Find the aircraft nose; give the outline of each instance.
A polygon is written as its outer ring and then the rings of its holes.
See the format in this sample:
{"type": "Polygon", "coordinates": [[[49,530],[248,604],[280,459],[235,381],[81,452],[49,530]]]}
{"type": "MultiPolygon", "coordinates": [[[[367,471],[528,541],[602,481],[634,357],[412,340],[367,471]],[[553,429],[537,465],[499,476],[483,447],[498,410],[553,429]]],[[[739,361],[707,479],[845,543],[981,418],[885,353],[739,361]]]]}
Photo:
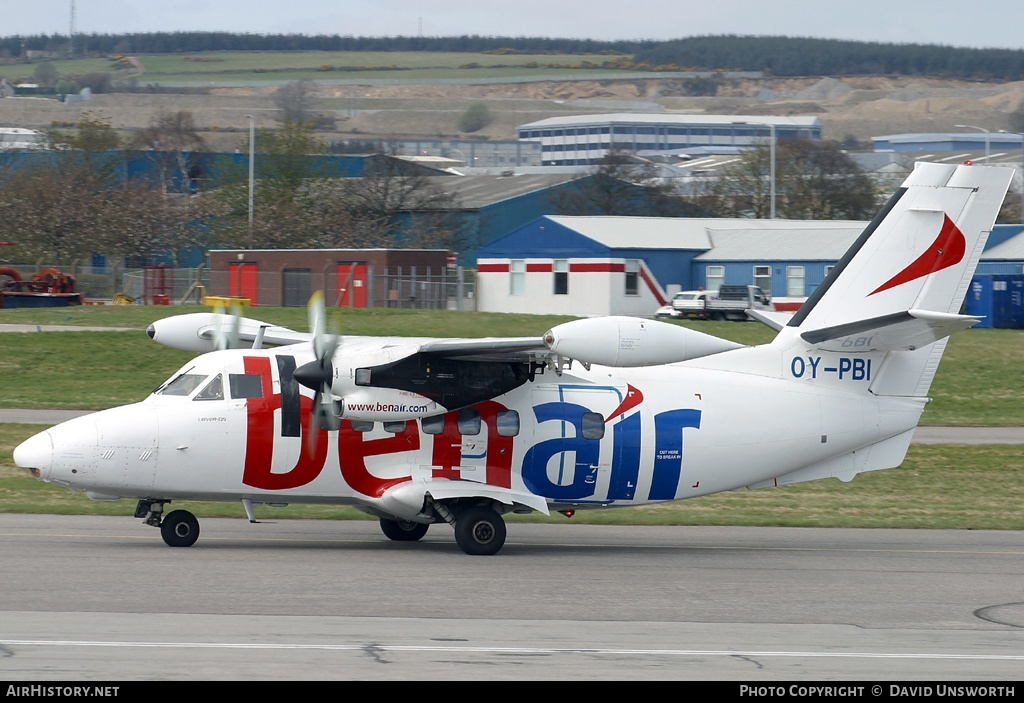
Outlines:
{"type": "Polygon", "coordinates": [[[156,333],[156,329],[154,325],[150,324],[147,328],[146,332],[150,339],[155,339],[156,333]]]}
{"type": "Polygon", "coordinates": [[[51,435],[47,430],[29,438],[16,447],[13,453],[13,458],[16,465],[35,478],[40,478],[42,474],[50,469],[53,457],[53,444],[51,435]]]}

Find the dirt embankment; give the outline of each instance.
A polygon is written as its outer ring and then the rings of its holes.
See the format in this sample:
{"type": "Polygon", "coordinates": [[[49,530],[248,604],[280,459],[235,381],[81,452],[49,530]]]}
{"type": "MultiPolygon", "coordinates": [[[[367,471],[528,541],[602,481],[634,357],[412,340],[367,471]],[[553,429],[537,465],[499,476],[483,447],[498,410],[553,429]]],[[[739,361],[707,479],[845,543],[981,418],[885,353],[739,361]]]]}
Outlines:
{"type": "MultiPolygon", "coordinates": [[[[409,84],[317,85],[313,108],[336,125],[324,138],[416,137],[426,139],[482,138],[487,139],[515,139],[517,126],[547,117],[615,112],[675,113],[721,115],[815,115],[821,120],[825,138],[869,140],[872,136],[904,132],[956,131],[956,124],[979,125],[993,132],[1009,128],[1008,115],[1024,105],[1024,82],[994,83],[869,76],[836,78],[826,77],[797,78],[724,79],[715,96],[690,96],[682,78],[666,77],[613,80],[554,80],[484,84],[409,84]],[[458,118],[470,104],[485,101],[493,119],[488,127],[471,135],[458,132],[458,118]]],[[[279,113],[271,87],[217,88],[204,95],[96,95],[92,101],[65,105],[51,100],[17,98],[0,100],[0,125],[39,128],[75,121],[87,112],[127,131],[147,126],[160,111],[190,110],[214,148],[238,148],[247,130],[246,114],[254,114],[259,127],[275,127],[279,113]]]]}

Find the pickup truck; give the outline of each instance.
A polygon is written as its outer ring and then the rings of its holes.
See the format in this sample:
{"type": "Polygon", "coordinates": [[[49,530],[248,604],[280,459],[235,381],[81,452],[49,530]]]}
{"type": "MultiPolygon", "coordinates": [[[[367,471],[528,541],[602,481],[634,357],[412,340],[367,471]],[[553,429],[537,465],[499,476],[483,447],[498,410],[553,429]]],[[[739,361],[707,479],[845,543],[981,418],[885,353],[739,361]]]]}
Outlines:
{"type": "Polygon", "coordinates": [[[714,320],[730,320],[745,321],[750,319],[746,314],[746,310],[751,309],[768,311],[773,310],[770,297],[757,286],[749,285],[724,285],[719,288],[717,295],[706,303],[707,318],[714,320]]]}
{"type": "Polygon", "coordinates": [[[706,300],[712,296],[712,292],[701,290],[693,290],[691,291],[681,291],[675,294],[668,304],[659,308],[655,313],[655,317],[677,319],[702,318],[706,317],[705,306],[706,300]]]}

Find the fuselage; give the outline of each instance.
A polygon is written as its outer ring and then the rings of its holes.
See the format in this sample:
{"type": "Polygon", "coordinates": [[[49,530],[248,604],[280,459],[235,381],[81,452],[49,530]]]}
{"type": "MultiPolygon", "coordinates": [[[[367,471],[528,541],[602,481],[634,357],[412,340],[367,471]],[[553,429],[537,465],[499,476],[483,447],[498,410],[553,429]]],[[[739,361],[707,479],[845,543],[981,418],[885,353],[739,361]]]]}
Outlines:
{"type": "MultiPolygon", "coordinates": [[[[921,408],[865,393],[863,379],[852,379],[848,389],[817,385],[791,360],[775,378],[687,363],[629,369],[574,365],[557,375],[551,369],[509,392],[473,406],[433,416],[388,422],[343,421],[338,432],[323,431],[310,422],[312,396],[281,375],[313,359],[306,346],[283,349],[215,352],[198,357],[160,389],[140,403],[98,412],[55,426],[17,448],[15,462],[38,470],[38,477],[100,499],[121,497],[208,500],[248,500],[267,503],[314,502],[378,506],[381,513],[396,513],[387,491],[404,483],[444,479],[470,481],[539,497],[554,509],[631,505],[688,498],[757,484],[847,453],[915,427],[921,408]]],[[[421,399],[410,393],[408,401],[413,416],[421,399]]]]}

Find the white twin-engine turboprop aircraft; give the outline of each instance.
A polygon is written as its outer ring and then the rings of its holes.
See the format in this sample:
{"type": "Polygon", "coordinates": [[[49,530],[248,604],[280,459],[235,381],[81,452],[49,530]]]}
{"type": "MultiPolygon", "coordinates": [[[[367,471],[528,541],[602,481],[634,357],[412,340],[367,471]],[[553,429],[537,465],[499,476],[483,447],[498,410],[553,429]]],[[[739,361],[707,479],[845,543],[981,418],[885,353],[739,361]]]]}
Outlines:
{"type": "Polygon", "coordinates": [[[310,334],[217,313],[179,315],[155,322],[147,332],[158,343],[202,353],[141,402],[72,419],[36,435],[15,448],[14,461],[33,476],[101,500],[137,498],[136,516],[159,528],[170,546],[191,546],[199,536],[198,520],[187,510],[164,511],[175,500],[242,501],[252,523],[256,504],[314,503],[351,505],[379,518],[384,535],[393,540],[419,540],[433,523],[451,523],[458,546],[468,554],[496,554],[506,540],[505,513],[564,513],[692,498],[732,489],[769,487],[896,467],[903,462],[949,334],[972,326],[980,319],[958,313],[1012,176],[1011,168],[920,163],[795,316],[750,313],[779,332],[771,343],[750,348],[666,322],[622,317],[581,319],[556,326],[540,337],[464,339],[338,337],[328,333],[322,296],[313,296],[310,334]]]}

